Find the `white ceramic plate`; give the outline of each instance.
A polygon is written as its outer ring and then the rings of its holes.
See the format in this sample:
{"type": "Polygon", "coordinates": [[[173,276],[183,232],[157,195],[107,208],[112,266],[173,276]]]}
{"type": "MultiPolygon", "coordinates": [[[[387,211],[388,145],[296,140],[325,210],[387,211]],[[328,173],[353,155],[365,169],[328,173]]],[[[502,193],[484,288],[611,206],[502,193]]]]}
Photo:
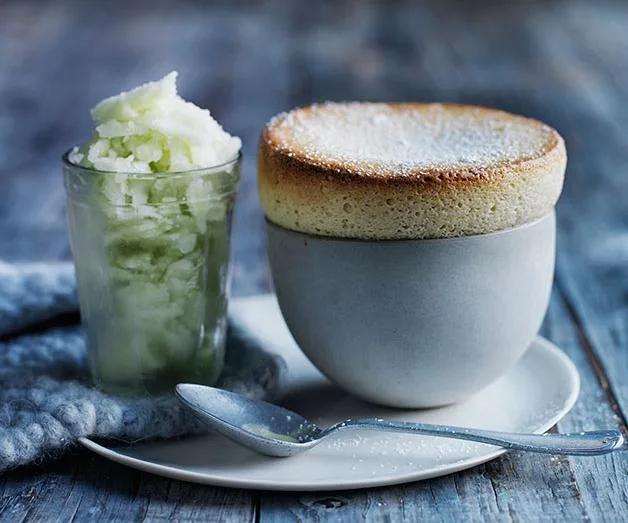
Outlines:
{"type": "MultiPolygon", "coordinates": [[[[166,442],[109,447],[84,438],[81,443],[94,452],[119,463],[171,478],[200,483],[233,487],[278,490],[317,490],[348,489],[388,485],[436,477],[468,468],[495,458],[506,451],[494,446],[431,437],[370,432],[353,433],[345,432],[301,455],[289,458],[271,458],[258,455],[216,435],[166,442]]],[[[579,375],[573,363],[555,346],[543,338],[537,338],[519,362],[507,375],[464,403],[437,409],[408,411],[377,407],[353,398],[328,382],[305,358],[294,343],[282,319],[274,297],[264,296],[233,300],[231,317],[251,330],[266,349],[281,354],[287,362],[288,369],[279,402],[303,414],[323,426],[351,417],[377,417],[422,422],[465,426],[496,430],[541,433],[550,428],[570,410],[577,398],[579,390],[579,375]]]]}

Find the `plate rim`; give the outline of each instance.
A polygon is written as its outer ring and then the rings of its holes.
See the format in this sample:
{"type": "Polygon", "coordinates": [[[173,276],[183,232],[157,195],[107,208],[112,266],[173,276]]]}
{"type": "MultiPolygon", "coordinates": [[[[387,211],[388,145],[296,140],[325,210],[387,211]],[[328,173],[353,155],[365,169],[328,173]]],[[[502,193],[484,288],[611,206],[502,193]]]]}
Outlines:
{"type": "MultiPolygon", "coordinates": [[[[279,481],[227,477],[182,469],[156,463],[117,452],[112,448],[100,444],[87,437],[80,437],[77,442],[92,452],[112,461],[132,468],[164,477],[199,484],[233,488],[260,490],[285,491],[312,491],[351,490],[395,485],[430,479],[455,473],[490,461],[506,453],[508,449],[500,448],[482,455],[427,469],[388,476],[356,480],[317,482],[308,481],[287,483],[279,481]]],[[[546,432],[571,411],[579,396],[581,383],[579,373],[574,363],[558,346],[541,336],[537,336],[533,343],[538,344],[544,352],[559,360],[565,369],[569,378],[570,392],[561,408],[549,419],[533,432],[539,434],[546,432]]]]}

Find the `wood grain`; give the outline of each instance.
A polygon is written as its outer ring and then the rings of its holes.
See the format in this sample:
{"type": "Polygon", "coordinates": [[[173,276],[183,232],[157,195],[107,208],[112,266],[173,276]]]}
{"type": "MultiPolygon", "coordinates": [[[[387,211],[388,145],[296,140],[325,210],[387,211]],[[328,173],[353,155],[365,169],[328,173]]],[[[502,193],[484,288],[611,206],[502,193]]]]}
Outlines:
{"type": "Polygon", "coordinates": [[[380,521],[388,518],[392,521],[465,521],[491,520],[502,521],[532,521],[542,515],[549,521],[567,520],[572,521],[585,520],[586,514],[578,498],[576,485],[572,477],[567,461],[547,457],[545,463],[540,463],[537,456],[512,454],[484,466],[445,477],[406,485],[364,491],[308,495],[262,494],[260,507],[261,521],[312,520],[322,520],[331,517],[341,520],[354,518],[358,515],[367,521],[380,521]]]}
{"type": "MultiPolygon", "coordinates": [[[[572,359],[579,369],[581,376],[581,391],[579,400],[570,414],[557,425],[562,432],[578,432],[602,426],[621,428],[623,423],[608,402],[604,383],[600,383],[599,378],[590,362],[588,354],[583,350],[582,344],[587,342],[582,337],[561,292],[557,290],[554,295],[543,332],[549,338],[559,345],[572,359]]],[[[580,488],[581,501],[589,517],[595,521],[614,521],[616,516],[624,512],[628,498],[628,484],[623,480],[628,474],[628,456],[623,452],[600,457],[599,459],[569,459],[577,485],[586,485],[588,488],[580,488]]]]}
{"type": "MultiPolygon", "coordinates": [[[[494,106],[545,120],[565,136],[570,158],[564,194],[558,207],[559,239],[557,285],[543,332],[569,354],[581,371],[582,395],[573,412],[558,425],[561,431],[577,431],[600,426],[618,426],[625,430],[628,407],[628,98],[628,5],[620,2],[549,1],[503,2],[346,0],[314,3],[285,0],[209,2],[153,0],[149,9],[135,2],[60,0],[50,2],[6,0],[0,8],[0,259],[62,259],[70,257],[64,214],[64,196],[59,167],[59,155],[90,132],[88,109],[101,98],[178,68],[182,95],[209,108],[226,127],[244,140],[244,167],[233,238],[235,295],[252,294],[269,290],[263,222],[255,185],[255,151],[259,129],[271,115],[294,106],[325,100],[435,100],[469,102],[494,106]]],[[[0,477],[0,521],[128,521],[283,520],[562,521],[621,521],[628,505],[628,453],[593,459],[510,454],[491,463],[447,477],[397,487],[316,495],[260,493],[190,485],[130,470],[77,449],[62,458],[0,477]]]]}
{"type": "Polygon", "coordinates": [[[49,466],[23,468],[0,480],[0,521],[14,522],[19,521],[155,521],[175,520],[180,521],[256,521],[257,493],[219,488],[208,488],[149,475],[99,458],[78,448],[49,466]]]}

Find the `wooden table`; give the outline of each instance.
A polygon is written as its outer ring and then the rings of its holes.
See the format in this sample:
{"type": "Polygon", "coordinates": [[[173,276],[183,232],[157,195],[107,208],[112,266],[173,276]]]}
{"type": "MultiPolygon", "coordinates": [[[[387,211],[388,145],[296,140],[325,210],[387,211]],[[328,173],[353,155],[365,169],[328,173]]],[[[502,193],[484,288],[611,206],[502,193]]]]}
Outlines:
{"type": "MultiPolygon", "coordinates": [[[[69,258],[59,158],[64,149],[86,138],[90,128],[88,109],[101,98],[178,68],[182,95],[211,110],[224,127],[244,140],[244,177],[237,214],[235,238],[235,294],[244,296],[269,290],[262,219],[255,190],[255,149],[259,129],[271,115],[294,106],[322,100],[441,100],[484,104],[539,118],[557,128],[566,139],[570,158],[565,189],[558,208],[559,238],[556,283],[543,334],[559,345],[577,364],[582,378],[581,397],[572,412],[557,426],[560,431],[579,431],[600,426],[625,428],[628,411],[628,3],[544,0],[515,3],[453,0],[424,2],[383,1],[299,2],[161,2],[112,2],[10,0],[0,5],[0,257],[8,260],[69,258]]],[[[0,520],[9,521],[253,520],[260,521],[325,518],[382,520],[615,521],[628,520],[628,452],[595,459],[540,456],[512,453],[472,470],[429,481],[381,489],[308,495],[234,490],[185,484],[124,468],[77,448],[60,458],[0,476],[0,520]]]]}

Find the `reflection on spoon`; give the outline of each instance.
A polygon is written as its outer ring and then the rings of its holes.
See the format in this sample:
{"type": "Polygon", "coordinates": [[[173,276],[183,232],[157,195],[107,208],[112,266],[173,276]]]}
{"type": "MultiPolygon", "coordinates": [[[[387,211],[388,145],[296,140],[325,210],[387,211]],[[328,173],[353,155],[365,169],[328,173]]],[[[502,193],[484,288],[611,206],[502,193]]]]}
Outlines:
{"type": "Polygon", "coordinates": [[[274,432],[267,426],[259,424],[247,424],[242,424],[242,429],[251,433],[256,434],[262,437],[269,439],[274,439],[288,442],[297,443],[298,441],[296,438],[288,434],[283,434],[274,432]]]}

